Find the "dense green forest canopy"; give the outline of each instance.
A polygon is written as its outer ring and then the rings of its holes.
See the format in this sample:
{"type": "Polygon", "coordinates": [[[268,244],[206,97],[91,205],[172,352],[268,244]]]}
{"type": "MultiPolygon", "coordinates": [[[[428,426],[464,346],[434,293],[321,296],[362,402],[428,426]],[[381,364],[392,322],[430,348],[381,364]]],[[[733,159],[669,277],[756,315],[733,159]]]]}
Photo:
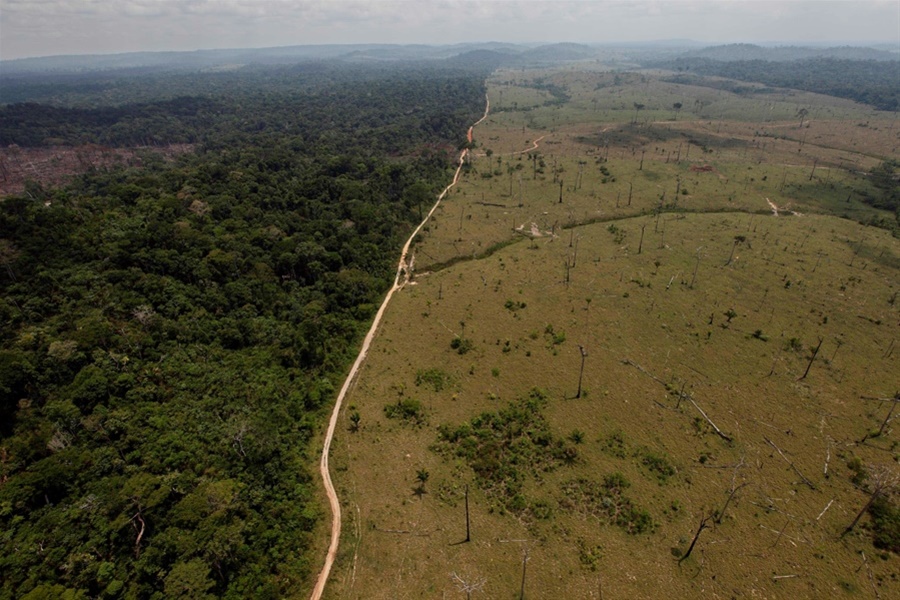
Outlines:
{"type": "Polygon", "coordinates": [[[98,143],[114,145],[191,141],[197,150],[170,162],[147,155],[142,167],[88,172],[63,190],[30,185],[24,195],[0,201],[0,597],[276,598],[294,594],[308,582],[318,557],[309,555],[310,533],[319,516],[313,496],[311,435],[391,277],[397,247],[449,177],[451,164],[470,124],[484,109],[483,73],[418,66],[371,69],[323,64],[316,68],[259,68],[237,73],[131,79],[131,87],[87,102],[71,102],[74,92],[85,101],[93,92],[61,82],[57,101],[36,103],[28,91],[9,91],[29,101],[0,107],[1,144],[98,143]]]}
{"type": "Polygon", "coordinates": [[[0,108],[0,145],[32,146],[94,143],[112,146],[155,145],[186,142],[225,146],[264,134],[310,143],[365,139],[367,144],[354,144],[378,152],[396,153],[434,135],[445,141],[460,135],[453,99],[467,93],[476,75],[483,78],[483,71],[454,68],[438,68],[429,63],[402,63],[391,70],[383,65],[367,68],[339,63],[306,63],[290,67],[250,67],[225,73],[151,74],[141,78],[133,73],[69,75],[56,80],[47,75],[5,78],[0,98],[7,103],[0,108]],[[397,89],[404,93],[398,100],[397,89]]]}
{"type": "Polygon", "coordinates": [[[690,75],[716,76],[786,88],[791,88],[849,99],[873,106],[881,110],[900,111],[900,60],[885,61],[826,58],[814,58],[790,61],[745,60],[723,61],[706,58],[681,58],[672,61],[654,62],[652,66],[680,72],[673,81],[698,84],[697,78],[690,75]]]}

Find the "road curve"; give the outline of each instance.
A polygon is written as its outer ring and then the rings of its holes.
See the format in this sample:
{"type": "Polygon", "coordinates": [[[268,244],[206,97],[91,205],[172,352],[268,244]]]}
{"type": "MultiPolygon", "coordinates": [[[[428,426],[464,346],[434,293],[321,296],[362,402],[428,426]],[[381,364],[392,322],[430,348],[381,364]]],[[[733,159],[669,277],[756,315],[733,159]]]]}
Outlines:
{"type": "MultiPolygon", "coordinates": [[[[338,394],[330,419],[324,442],[320,466],[320,471],[332,513],[331,539],[323,567],[319,574],[315,587],[310,600],[320,600],[332,568],[338,548],[341,529],[341,511],[339,501],[330,475],[329,464],[330,447],[337,424],[343,401],[365,358],[380,322],[394,293],[403,287],[408,277],[406,258],[413,241],[452,187],[457,184],[468,150],[465,149],[461,152],[452,182],[443,190],[430,210],[403,246],[394,282],[384,299],[363,342],[361,349],[338,394]]],[[[488,117],[490,106],[489,97],[485,96],[486,103],[484,115],[467,130],[467,140],[471,143],[473,139],[473,129],[488,117]]]]}

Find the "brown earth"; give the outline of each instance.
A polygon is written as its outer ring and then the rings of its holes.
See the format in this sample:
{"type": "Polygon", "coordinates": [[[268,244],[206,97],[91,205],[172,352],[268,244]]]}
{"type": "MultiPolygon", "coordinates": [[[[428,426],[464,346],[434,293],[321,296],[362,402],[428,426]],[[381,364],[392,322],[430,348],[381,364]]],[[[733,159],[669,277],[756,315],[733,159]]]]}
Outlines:
{"type": "Polygon", "coordinates": [[[147,152],[162,155],[166,160],[191,151],[195,146],[191,144],[174,144],[165,146],[122,148],[113,148],[92,144],[79,146],[55,146],[35,148],[25,148],[13,145],[0,149],[0,197],[22,193],[27,181],[33,181],[43,186],[53,187],[64,184],[77,175],[95,169],[106,169],[119,166],[140,167],[142,163],[142,156],[147,152]]]}

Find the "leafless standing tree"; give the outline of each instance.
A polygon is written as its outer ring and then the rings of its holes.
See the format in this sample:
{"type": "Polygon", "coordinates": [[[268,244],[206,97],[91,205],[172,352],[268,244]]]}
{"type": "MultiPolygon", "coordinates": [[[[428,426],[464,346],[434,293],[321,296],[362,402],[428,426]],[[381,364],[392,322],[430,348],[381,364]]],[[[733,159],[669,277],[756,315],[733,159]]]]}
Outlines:
{"type": "Polygon", "coordinates": [[[888,465],[881,465],[874,468],[870,471],[870,478],[872,482],[870,489],[870,498],[847,528],[842,532],[841,537],[845,536],[853,530],[863,516],[880,497],[887,496],[897,492],[900,487],[900,473],[897,472],[896,467],[888,465]]]}
{"type": "Polygon", "coordinates": [[[708,522],[712,516],[711,514],[706,514],[701,520],[699,526],[691,543],[687,551],[679,560],[679,564],[688,558],[691,554],[697,542],[700,535],[704,529],[709,527],[708,522]]]}
{"type": "Polygon", "coordinates": [[[451,574],[451,578],[456,584],[459,591],[465,593],[467,600],[470,600],[473,592],[478,592],[482,590],[486,582],[486,578],[465,579],[454,572],[451,574]]]}

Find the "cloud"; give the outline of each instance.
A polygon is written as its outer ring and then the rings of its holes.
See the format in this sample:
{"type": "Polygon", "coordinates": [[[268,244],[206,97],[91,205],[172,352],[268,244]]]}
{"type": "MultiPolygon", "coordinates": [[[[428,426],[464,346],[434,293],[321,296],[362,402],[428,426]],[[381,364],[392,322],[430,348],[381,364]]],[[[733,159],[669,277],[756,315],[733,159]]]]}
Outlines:
{"type": "Polygon", "coordinates": [[[450,43],[466,41],[555,41],[606,42],[689,38],[712,43],[736,41],[895,41],[900,45],[900,4],[893,0],[634,0],[86,0],[0,0],[0,58],[68,53],[84,53],[336,43],[450,43]]]}

